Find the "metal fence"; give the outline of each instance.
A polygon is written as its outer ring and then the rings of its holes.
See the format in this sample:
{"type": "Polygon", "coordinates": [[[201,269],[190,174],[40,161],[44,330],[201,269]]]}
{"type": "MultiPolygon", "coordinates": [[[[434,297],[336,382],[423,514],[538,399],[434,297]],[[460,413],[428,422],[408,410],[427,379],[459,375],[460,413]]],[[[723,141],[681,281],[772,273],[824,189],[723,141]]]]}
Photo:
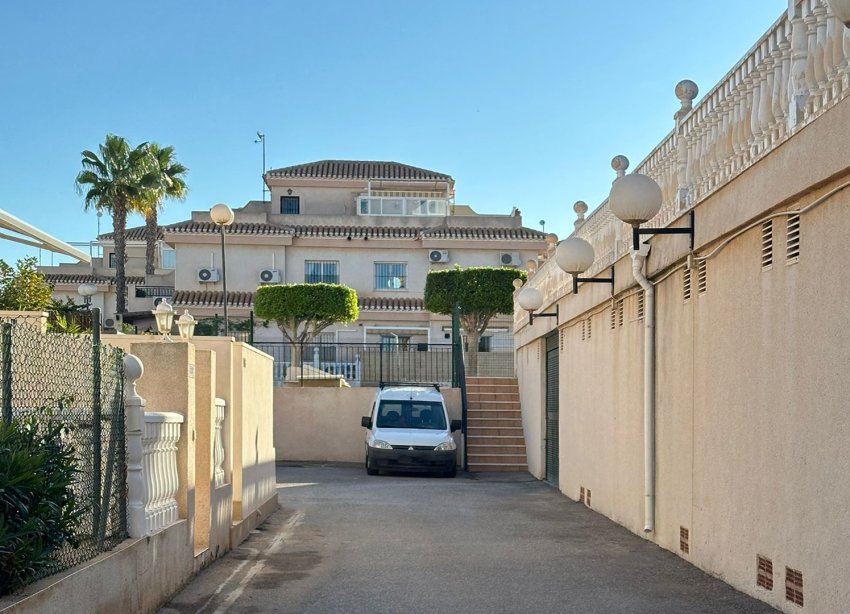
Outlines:
{"type": "Polygon", "coordinates": [[[37,319],[0,320],[0,405],[3,421],[23,420],[32,417],[41,425],[51,421],[66,425],[68,430],[61,444],[73,447],[77,468],[77,478],[71,488],[79,504],[85,511],[83,521],[77,531],[78,547],[65,546],[54,554],[55,563],[41,572],[39,578],[70,568],[116,546],[126,537],[126,478],[123,385],[123,353],[119,350],[99,345],[99,333],[79,335],[45,332],[44,321],[37,319]]]}
{"type": "Polygon", "coordinates": [[[349,386],[378,386],[384,384],[411,383],[451,385],[454,379],[451,344],[414,343],[407,346],[401,346],[382,343],[313,343],[295,344],[287,342],[255,342],[254,347],[274,357],[274,385],[316,385],[318,380],[344,380],[349,386]]]}
{"type": "Polygon", "coordinates": [[[477,348],[471,347],[469,339],[461,328],[464,350],[464,359],[466,370],[466,376],[497,377],[511,377],[515,376],[514,361],[514,347],[512,330],[495,328],[486,330],[479,340],[477,348]]]}

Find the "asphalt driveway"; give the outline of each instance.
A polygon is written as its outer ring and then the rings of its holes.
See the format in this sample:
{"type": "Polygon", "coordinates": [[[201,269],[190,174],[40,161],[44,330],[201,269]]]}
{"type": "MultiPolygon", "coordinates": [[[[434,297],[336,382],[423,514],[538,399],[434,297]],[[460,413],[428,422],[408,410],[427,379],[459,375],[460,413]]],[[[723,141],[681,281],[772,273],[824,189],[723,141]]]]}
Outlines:
{"type": "Polygon", "coordinates": [[[771,608],[744,595],[579,504],[571,502],[554,489],[526,475],[463,476],[453,479],[398,476],[367,477],[363,468],[343,465],[279,466],[277,472],[281,510],[243,544],[203,572],[161,611],[167,613],[213,612],[374,613],[462,612],[466,613],[563,612],[590,613],[711,613],[774,612],[771,608]]]}

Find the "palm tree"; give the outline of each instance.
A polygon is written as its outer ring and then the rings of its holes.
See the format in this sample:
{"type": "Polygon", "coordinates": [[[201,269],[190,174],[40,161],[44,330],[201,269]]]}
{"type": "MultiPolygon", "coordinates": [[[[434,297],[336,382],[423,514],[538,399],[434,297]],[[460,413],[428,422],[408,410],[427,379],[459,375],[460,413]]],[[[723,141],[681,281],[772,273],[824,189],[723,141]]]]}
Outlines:
{"type": "Polygon", "coordinates": [[[146,142],[132,149],[126,139],[108,133],[103,144],[98,146],[99,155],[89,150],[82,151],[82,169],[76,177],[75,184],[78,193],[84,196],[84,209],[106,210],[111,213],[113,220],[113,233],[115,245],[116,291],[116,314],[122,315],[126,310],[126,285],[125,272],[126,250],[126,218],[130,207],[141,200],[146,192],[160,186],[160,179],[151,161],[146,142]]]}
{"type": "Polygon", "coordinates": [[[189,169],[174,159],[174,146],[161,147],[156,143],[150,143],[147,148],[154,165],[154,169],[159,175],[159,185],[155,188],[144,193],[142,200],[135,204],[135,208],[146,217],[146,274],[154,274],[155,270],[154,262],[155,258],[156,244],[158,240],[158,212],[166,199],[184,200],[188,189],[184,179],[189,169]]]}

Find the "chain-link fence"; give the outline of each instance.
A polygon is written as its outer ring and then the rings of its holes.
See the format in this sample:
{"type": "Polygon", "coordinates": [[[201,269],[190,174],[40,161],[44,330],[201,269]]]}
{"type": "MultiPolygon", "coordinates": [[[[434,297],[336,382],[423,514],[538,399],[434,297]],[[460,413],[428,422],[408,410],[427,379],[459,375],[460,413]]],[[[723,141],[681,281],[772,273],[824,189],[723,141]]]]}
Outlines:
{"type": "Polygon", "coordinates": [[[77,547],[66,545],[53,554],[54,563],[39,571],[37,579],[74,566],[118,545],[126,536],[126,477],[123,387],[123,352],[93,342],[93,334],[74,335],[45,331],[46,326],[42,318],[24,319],[0,320],[0,405],[4,422],[34,420],[40,427],[59,422],[67,427],[59,445],[72,447],[76,463],[76,478],[71,488],[78,506],[84,509],[83,519],[76,531],[77,547]]]}

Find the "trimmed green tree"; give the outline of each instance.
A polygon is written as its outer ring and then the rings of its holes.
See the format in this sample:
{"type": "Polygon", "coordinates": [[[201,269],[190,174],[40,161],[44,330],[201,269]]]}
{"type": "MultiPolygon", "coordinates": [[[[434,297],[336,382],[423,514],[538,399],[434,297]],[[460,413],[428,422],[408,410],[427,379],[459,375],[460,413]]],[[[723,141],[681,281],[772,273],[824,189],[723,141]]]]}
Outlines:
{"type": "Polygon", "coordinates": [[[303,344],[310,341],[326,328],[336,323],[349,323],[360,317],[355,289],[339,284],[307,283],[263,286],[258,288],[254,301],[254,309],[257,316],[275,322],[285,337],[292,345],[292,365],[301,364],[300,348],[303,344]]]}
{"type": "Polygon", "coordinates": [[[510,268],[474,267],[464,269],[456,268],[429,272],[426,279],[424,300],[425,308],[432,313],[451,315],[455,305],[459,304],[461,309],[460,324],[466,334],[468,342],[468,373],[475,376],[478,372],[478,350],[481,337],[493,317],[498,314],[508,315],[513,313],[513,280],[518,279],[524,280],[528,277],[525,271],[510,268]]]}
{"type": "Polygon", "coordinates": [[[0,259],[0,309],[7,310],[32,311],[45,311],[52,303],[52,288],[46,281],[43,275],[37,271],[37,261],[35,257],[29,257],[18,261],[14,267],[0,259]]]}

